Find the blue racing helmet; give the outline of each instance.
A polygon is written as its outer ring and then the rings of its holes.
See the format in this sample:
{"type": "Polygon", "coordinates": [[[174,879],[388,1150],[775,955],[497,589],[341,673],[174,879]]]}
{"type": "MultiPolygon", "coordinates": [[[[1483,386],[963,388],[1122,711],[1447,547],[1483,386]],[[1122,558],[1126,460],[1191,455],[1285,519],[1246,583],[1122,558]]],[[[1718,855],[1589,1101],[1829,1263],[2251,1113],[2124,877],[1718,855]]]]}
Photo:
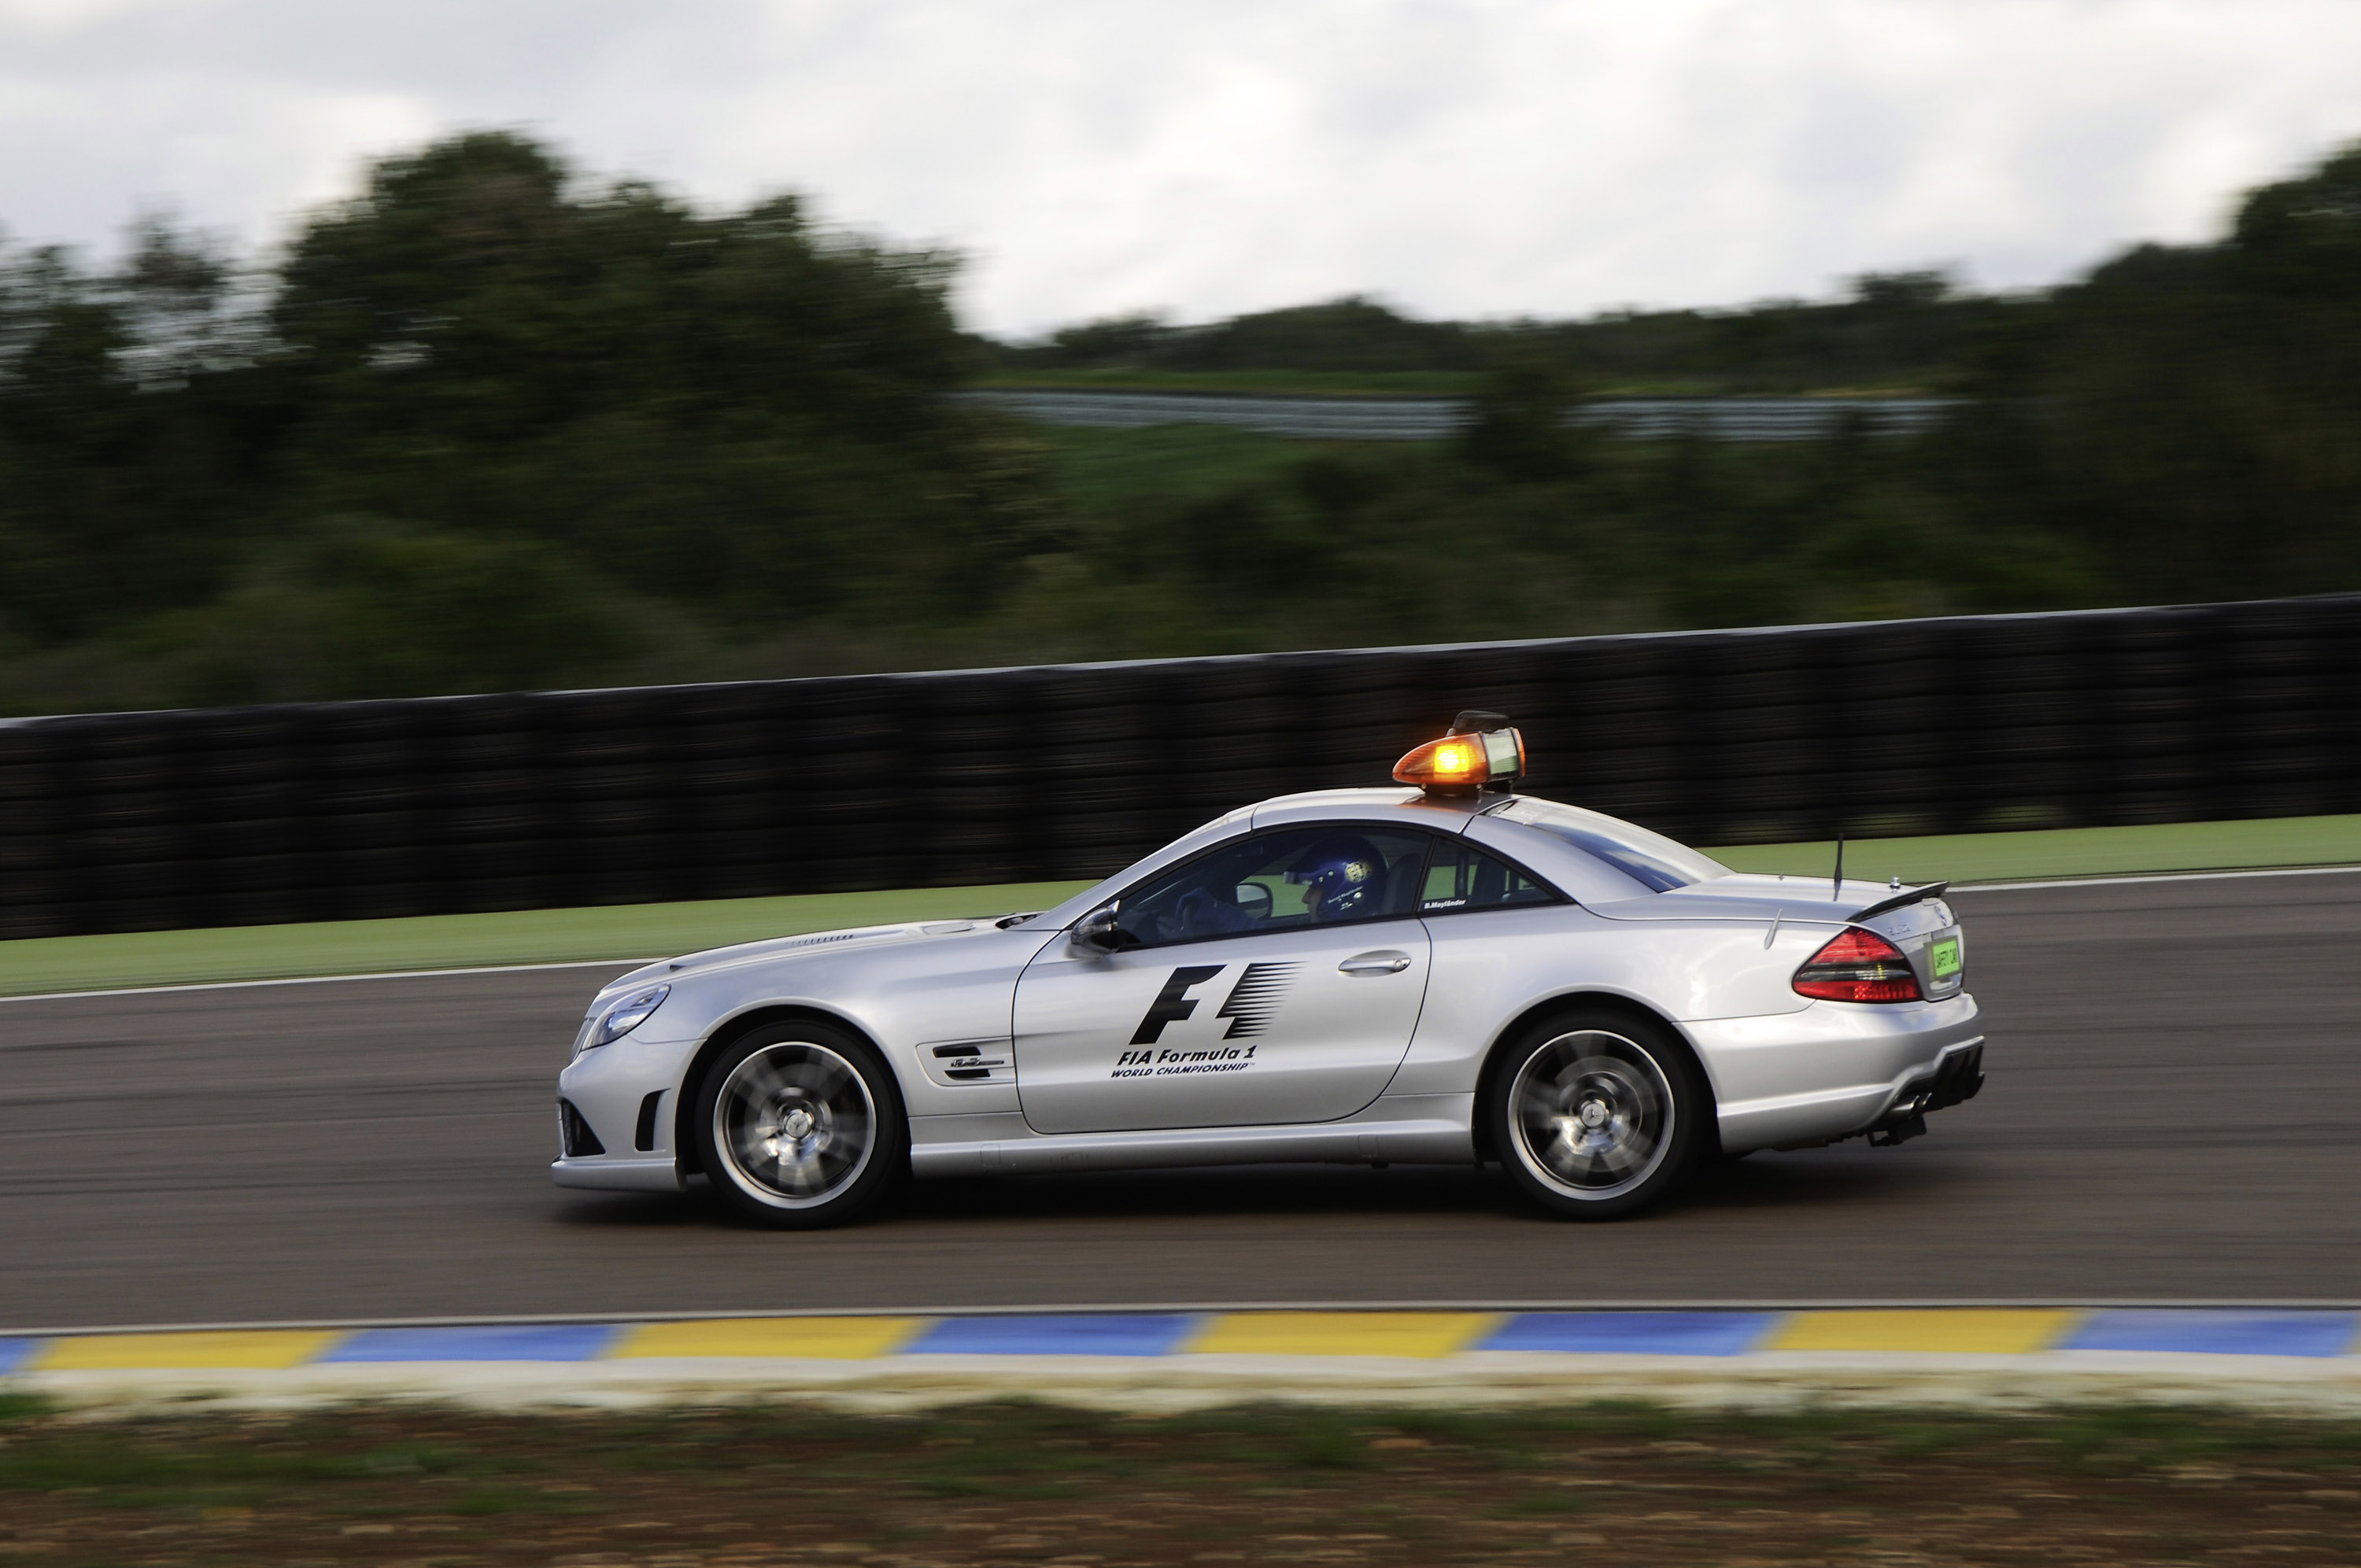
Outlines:
{"type": "Polygon", "coordinates": [[[1316,919],[1323,922],[1379,913],[1384,901],[1387,867],[1382,856],[1369,841],[1356,835],[1338,835],[1319,840],[1286,872],[1286,881],[1306,888],[1306,901],[1316,919]]]}

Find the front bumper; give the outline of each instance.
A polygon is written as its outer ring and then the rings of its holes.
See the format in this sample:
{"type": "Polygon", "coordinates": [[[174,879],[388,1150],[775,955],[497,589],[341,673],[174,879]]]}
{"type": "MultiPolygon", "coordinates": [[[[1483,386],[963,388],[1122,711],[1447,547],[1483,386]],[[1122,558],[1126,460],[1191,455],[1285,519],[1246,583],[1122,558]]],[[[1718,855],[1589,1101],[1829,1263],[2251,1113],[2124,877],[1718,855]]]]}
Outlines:
{"type": "Polygon", "coordinates": [[[555,1185],[567,1188],[609,1190],[675,1191],[686,1187],[675,1160],[671,1155],[654,1158],[636,1155],[558,1158],[551,1167],[555,1185]]]}
{"type": "Polygon", "coordinates": [[[676,1190],[682,1186],[674,1134],[678,1116],[678,1087],[697,1046],[696,1040],[640,1040],[636,1035],[580,1053],[559,1076],[560,1157],[552,1166],[554,1181],[563,1187],[616,1190],[676,1190]],[[570,1107],[582,1126],[573,1135],[565,1131],[563,1107],[570,1107]]]}

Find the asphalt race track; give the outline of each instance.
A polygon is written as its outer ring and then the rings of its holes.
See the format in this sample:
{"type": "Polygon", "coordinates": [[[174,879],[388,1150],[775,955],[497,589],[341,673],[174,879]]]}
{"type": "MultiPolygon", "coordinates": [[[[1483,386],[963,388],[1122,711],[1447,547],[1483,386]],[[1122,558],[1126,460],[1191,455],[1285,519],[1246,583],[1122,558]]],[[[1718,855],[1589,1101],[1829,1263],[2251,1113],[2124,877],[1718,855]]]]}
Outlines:
{"type": "Polygon", "coordinates": [[[1986,891],[1959,896],[1970,936],[1970,981],[1988,1014],[1990,1087],[1909,1146],[1760,1156],[1707,1174],[1685,1200],[1642,1221],[1602,1226],[1554,1223],[1524,1209],[1495,1172],[1325,1168],[1010,1179],[913,1187],[873,1223],[807,1236],[743,1229],[703,1196],[566,1194],[549,1184],[554,1079],[581,1006],[606,971],[584,968],[0,1003],[0,1329],[106,1324],[972,1306],[1203,1303],[2361,1299],[2361,872],[1986,891]]]}

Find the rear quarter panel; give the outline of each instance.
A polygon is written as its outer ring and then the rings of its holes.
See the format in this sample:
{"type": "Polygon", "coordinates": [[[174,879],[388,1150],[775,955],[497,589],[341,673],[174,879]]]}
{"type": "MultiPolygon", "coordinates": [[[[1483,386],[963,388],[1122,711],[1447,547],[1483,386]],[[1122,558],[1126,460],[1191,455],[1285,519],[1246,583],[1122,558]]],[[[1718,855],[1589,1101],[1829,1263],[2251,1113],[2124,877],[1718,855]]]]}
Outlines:
{"type": "Polygon", "coordinates": [[[1830,923],[1784,921],[1773,935],[1769,921],[1617,921],[1565,905],[1470,913],[1427,921],[1434,948],[1427,1002],[1409,1052],[1389,1094],[1467,1092],[1474,1090],[1484,1058],[1510,1025],[1539,1003],[1588,993],[1636,1002],[1678,1025],[1708,1020],[1793,1014],[1811,1005],[1790,986],[1794,970],[1839,928],[1830,923]]]}

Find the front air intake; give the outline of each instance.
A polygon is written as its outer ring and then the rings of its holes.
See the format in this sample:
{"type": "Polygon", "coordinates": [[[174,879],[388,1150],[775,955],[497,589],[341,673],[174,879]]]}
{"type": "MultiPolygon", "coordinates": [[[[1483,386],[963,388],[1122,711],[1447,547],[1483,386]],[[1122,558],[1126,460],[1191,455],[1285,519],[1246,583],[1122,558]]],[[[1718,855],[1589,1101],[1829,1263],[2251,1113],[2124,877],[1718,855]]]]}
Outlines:
{"type": "Polygon", "coordinates": [[[563,1156],[569,1158],[605,1155],[607,1151],[588,1123],[569,1102],[560,1098],[558,1102],[558,1117],[563,1156]]]}

